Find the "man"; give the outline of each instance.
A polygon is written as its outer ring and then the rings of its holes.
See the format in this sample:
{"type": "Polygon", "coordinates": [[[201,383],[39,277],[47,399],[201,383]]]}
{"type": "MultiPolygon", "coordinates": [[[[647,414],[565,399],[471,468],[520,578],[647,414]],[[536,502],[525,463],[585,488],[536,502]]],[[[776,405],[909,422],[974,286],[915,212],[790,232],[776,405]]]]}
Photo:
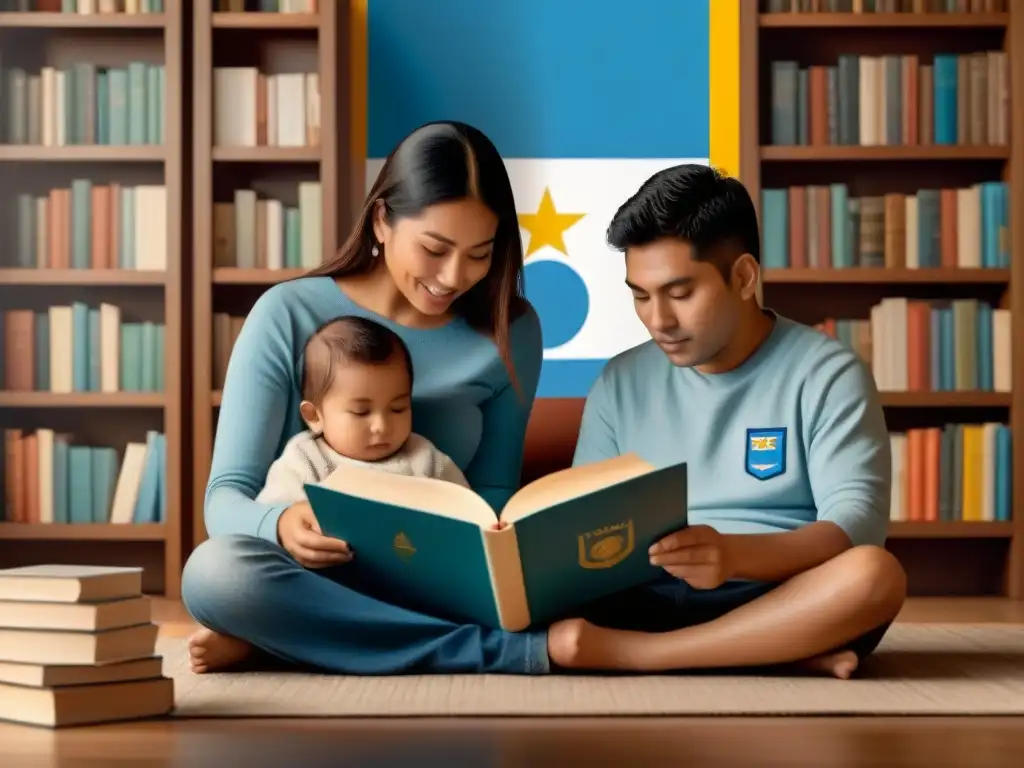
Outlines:
{"type": "Polygon", "coordinates": [[[575,619],[555,624],[549,635],[549,655],[557,666],[643,671],[793,665],[846,679],[876,646],[905,600],[905,572],[884,546],[890,502],[891,466],[888,431],[872,376],[852,350],[818,332],[759,307],[758,298],[760,238],[754,205],[742,184],[703,165],[681,165],[658,173],[618,210],[607,232],[610,245],[625,253],[627,285],[651,340],[610,360],[587,397],[574,463],[583,464],[634,451],[657,466],[688,461],[690,526],[651,546],[650,560],[665,570],[664,582],[618,596],[575,619]]]}

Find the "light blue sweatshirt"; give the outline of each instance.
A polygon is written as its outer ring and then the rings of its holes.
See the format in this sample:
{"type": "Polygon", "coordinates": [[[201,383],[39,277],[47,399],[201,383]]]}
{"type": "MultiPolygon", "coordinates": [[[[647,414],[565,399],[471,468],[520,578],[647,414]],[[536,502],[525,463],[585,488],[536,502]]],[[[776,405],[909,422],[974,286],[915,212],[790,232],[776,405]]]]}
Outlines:
{"type": "Polygon", "coordinates": [[[414,367],[413,430],[430,440],[462,469],[471,487],[498,511],[519,486],[526,427],[539,380],[543,351],[539,318],[532,308],[512,324],[511,351],[520,391],[515,391],[494,342],[458,318],[442,328],[425,330],[400,325],[355,305],[329,277],[311,277],[285,282],[271,287],[254,303],[232,351],[223,392],[205,504],[205,522],[209,535],[243,533],[277,541],[277,521],[288,505],[254,502],[266,479],[268,469],[290,438],[305,428],[299,414],[302,351],[310,335],[325,321],[347,314],[369,317],[396,331],[409,347],[414,367]]]}
{"type": "Polygon", "coordinates": [[[852,350],[811,328],[779,316],[767,340],[737,370],[708,376],[692,368],[675,368],[653,340],[622,353],[608,363],[587,398],[574,464],[581,464],[634,451],[657,467],[687,461],[690,524],[707,524],[724,533],[760,533],[789,531],[816,520],[831,521],[844,530],[854,545],[885,543],[890,503],[891,467],[889,435],[876,387],[870,372],[852,350]]]}

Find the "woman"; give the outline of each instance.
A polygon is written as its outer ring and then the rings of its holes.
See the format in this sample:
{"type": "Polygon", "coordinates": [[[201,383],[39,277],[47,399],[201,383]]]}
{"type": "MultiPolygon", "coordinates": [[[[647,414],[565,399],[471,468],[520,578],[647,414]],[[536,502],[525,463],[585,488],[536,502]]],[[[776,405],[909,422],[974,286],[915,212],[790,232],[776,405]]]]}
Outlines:
{"type": "Polygon", "coordinates": [[[352,233],[335,258],[310,275],[274,286],[255,303],[235,344],[225,382],[206,499],[206,525],[211,537],[192,552],[183,572],[183,601],[202,628],[189,640],[193,670],[201,673],[237,664],[255,648],[285,661],[342,673],[462,672],[541,673],[549,669],[547,632],[510,633],[460,625],[391,605],[343,584],[345,543],[322,535],[307,502],[282,507],[254,502],[270,465],[287,440],[303,428],[299,415],[300,351],[311,333],[326,319],[347,313],[369,316],[397,331],[409,347],[415,368],[414,427],[460,465],[473,488],[499,510],[518,486],[525,432],[539,377],[543,349],[538,316],[521,296],[522,250],[511,184],[497,150],[481,132],[463,124],[447,122],[424,125],[405,139],[385,162],[352,233]]]}

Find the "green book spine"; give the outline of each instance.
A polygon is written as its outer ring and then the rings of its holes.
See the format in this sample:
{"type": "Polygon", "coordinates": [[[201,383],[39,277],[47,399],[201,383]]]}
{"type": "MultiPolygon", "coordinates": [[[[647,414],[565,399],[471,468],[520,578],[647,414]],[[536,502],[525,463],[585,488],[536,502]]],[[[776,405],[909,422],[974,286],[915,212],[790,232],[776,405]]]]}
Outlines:
{"type": "Polygon", "coordinates": [[[35,312],[35,321],[34,325],[36,337],[35,352],[35,388],[39,391],[50,391],[50,344],[49,315],[48,311],[35,312]]]}
{"type": "Polygon", "coordinates": [[[98,308],[89,308],[88,313],[88,331],[89,335],[88,356],[89,367],[88,372],[88,389],[92,392],[99,392],[101,387],[101,335],[100,312],[98,308]]]}
{"type": "Polygon", "coordinates": [[[70,523],[70,497],[69,478],[70,474],[69,463],[69,443],[64,439],[55,437],[54,442],[53,469],[53,523],[70,523]]]}
{"type": "Polygon", "coordinates": [[[147,136],[146,120],[147,114],[146,85],[146,65],[141,62],[133,62],[128,65],[128,101],[129,129],[128,134],[129,144],[136,145],[146,144],[147,136]]]}
{"type": "Polygon", "coordinates": [[[156,326],[156,350],[155,363],[156,371],[154,387],[155,391],[161,392],[165,392],[165,345],[166,327],[163,323],[156,326]]]}
{"type": "Polygon", "coordinates": [[[70,145],[76,145],[81,143],[79,127],[76,121],[77,111],[77,97],[78,93],[76,69],[73,65],[63,70],[64,76],[64,106],[65,144],[70,145]]]}
{"type": "Polygon", "coordinates": [[[71,267],[77,269],[91,269],[92,226],[91,197],[92,185],[91,181],[83,179],[76,179],[71,182],[71,267]]]}
{"type": "Polygon", "coordinates": [[[300,268],[302,263],[301,256],[301,220],[299,208],[289,207],[285,211],[285,233],[286,239],[285,264],[286,268],[300,268]]]}
{"type": "Polygon", "coordinates": [[[155,391],[157,358],[156,329],[154,323],[146,321],[142,324],[141,329],[142,342],[141,347],[141,391],[150,392],[155,391]]]}
{"type": "Polygon", "coordinates": [[[36,260],[36,203],[33,194],[22,193],[18,195],[17,212],[17,266],[21,268],[34,268],[36,260]]]}
{"type": "Polygon", "coordinates": [[[160,77],[159,73],[160,67],[149,64],[146,68],[146,139],[145,143],[153,145],[160,144],[159,129],[160,116],[159,112],[160,92],[160,77]]]}
{"type": "Polygon", "coordinates": [[[135,256],[135,190],[131,187],[121,187],[121,208],[119,252],[118,257],[121,269],[134,269],[136,261],[135,256]]]}
{"type": "Polygon", "coordinates": [[[110,69],[107,74],[109,107],[109,144],[117,146],[128,145],[129,129],[128,82],[128,72],[123,69],[110,69]]]}
{"type": "Polygon", "coordinates": [[[110,145],[110,105],[109,82],[109,74],[106,70],[102,70],[97,73],[97,91],[96,108],[97,130],[97,143],[101,145],[110,145]]]}
{"type": "Polygon", "coordinates": [[[90,358],[89,351],[90,344],[89,323],[89,308],[84,302],[72,302],[72,355],[73,391],[78,392],[89,392],[89,362],[90,358]]]}

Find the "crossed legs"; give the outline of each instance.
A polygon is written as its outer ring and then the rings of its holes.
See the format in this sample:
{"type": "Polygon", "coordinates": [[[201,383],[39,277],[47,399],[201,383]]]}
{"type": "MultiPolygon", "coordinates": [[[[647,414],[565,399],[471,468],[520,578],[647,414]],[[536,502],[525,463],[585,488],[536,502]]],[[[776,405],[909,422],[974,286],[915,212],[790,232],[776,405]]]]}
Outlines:
{"type": "Polygon", "coordinates": [[[853,674],[860,658],[872,651],[902,607],[906,593],[906,577],[894,555],[880,547],[858,546],[811,570],[790,579],[711,620],[660,631],[646,631],[609,622],[604,626],[590,617],[565,620],[554,624],[548,634],[548,654],[555,665],[569,669],[612,670],[651,672],[714,668],[795,666],[844,678],[853,674]]]}

